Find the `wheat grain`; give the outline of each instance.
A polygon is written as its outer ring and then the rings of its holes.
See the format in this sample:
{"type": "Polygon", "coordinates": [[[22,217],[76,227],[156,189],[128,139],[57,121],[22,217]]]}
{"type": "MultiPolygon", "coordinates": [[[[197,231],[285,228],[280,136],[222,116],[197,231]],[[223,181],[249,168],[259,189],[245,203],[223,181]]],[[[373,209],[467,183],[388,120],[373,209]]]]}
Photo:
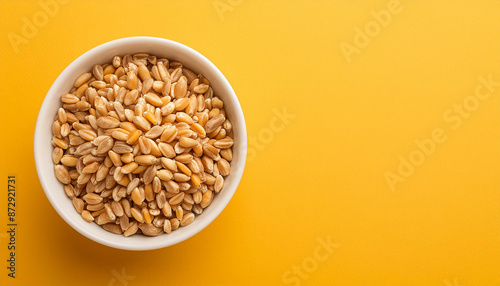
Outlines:
{"type": "Polygon", "coordinates": [[[76,79],[71,90],[60,97],[62,107],[58,108],[52,128],[52,159],[55,176],[64,186],[64,192],[70,199],[84,221],[94,222],[110,232],[130,236],[138,232],[151,236],[169,233],[189,224],[210,205],[216,194],[222,191],[225,179],[230,173],[234,141],[231,121],[227,119],[223,101],[215,95],[208,79],[195,73],[178,62],[143,53],[137,53],[133,55],[115,56],[109,64],[93,65],[91,71],[83,73],[76,79]]]}

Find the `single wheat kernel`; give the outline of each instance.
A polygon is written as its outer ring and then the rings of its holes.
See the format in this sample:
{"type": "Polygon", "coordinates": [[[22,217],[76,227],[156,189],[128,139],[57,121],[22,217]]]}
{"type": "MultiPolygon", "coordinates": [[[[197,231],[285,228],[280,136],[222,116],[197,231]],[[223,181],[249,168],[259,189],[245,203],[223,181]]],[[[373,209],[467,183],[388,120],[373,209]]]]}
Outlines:
{"type": "Polygon", "coordinates": [[[224,179],[223,179],[222,175],[218,175],[216,178],[214,186],[214,189],[216,193],[219,193],[222,189],[224,183],[224,179]]]}
{"type": "Polygon", "coordinates": [[[123,231],[127,230],[130,226],[130,220],[128,216],[124,215],[120,217],[118,221],[120,226],[122,230],[123,231]]]}
{"type": "Polygon", "coordinates": [[[163,105],[161,98],[157,95],[151,92],[144,95],[144,99],[150,104],[154,106],[158,106],[158,107],[163,105]]]}
{"type": "Polygon", "coordinates": [[[134,158],[134,154],[132,153],[126,153],[121,155],[121,161],[126,164],[128,164],[132,162],[133,162],[134,158]]]}
{"type": "Polygon", "coordinates": [[[164,127],[160,126],[153,126],[150,130],[145,133],[145,137],[151,139],[153,139],[159,137],[164,131],[164,127]]]}
{"type": "Polygon", "coordinates": [[[176,163],[177,169],[183,173],[188,176],[191,176],[192,172],[186,165],[178,161],[174,162],[176,163]]]}
{"type": "Polygon", "coordinates": [[[176,215],[176,217],[178,220],[182,220],[183,216],[184,216],[184,212],[182,207],[180,205],[178,206],[177,206],[175,211],[176,215]]]}
{"type": "Polygon", "coordinates": [[[211,203],[213,198],[213,194],[212,191],[208,190],[203,194],[202,201],[201,200],[200,205],[203,209],[204,208],[208,207],[211,203]]]}
{"type": "Polygon", "coordinates": [[[83,200],[78,198],[74,197],[72,200],[73,205],[77,211],[78,213],[82,213],[84,207],[84,203],[83,200]]]}
{"type": "Polygon", "coordinates": [[[131,192],[131,198],[136,205],[141,205],[145,198],[145,195],[143,191],[140,190],[144,190],[141,188],[141,189],[137,187],[131,192]]]}
{"type": "Polygon", "coordinates": [[[141,116],[135,116],[133,120],[133,122],[136,126],[139,129],[143,131],[147,131],[151,129],[151,123],[145,118],[141,116]]]}
{"type": "Polygon", "coordinates": [[[161,209],[163,215],[168,218],[172,216],[172,209],[169,203],[166,201],[164,205],[161,209]]]}
{"type": "Polygon", "coordinates": [[[93,76],[99,81],[102,81],[104,77],[103,67],[100,65],[94,65],[92,69],[93,76]]]}
{"type": "Polygon", "coordinates": [[[156,236],[161,234],[163,230],[162,228],[157,227],[150,223],[141,223],[140,222],[139,227],[144,235],[149,236],[156,236]]]}
{"type": "Polygon", "coordinates": [[[122,230],[120,226],[114,223],[107,223],[102,225],[103,229],[104,229],[112,233],[117,234],[121,234],[122,232],[122,230]]]}
{"type": "Polygon", "coordinates": [[[148,225],[149,224],[152,222],[152,218],[150,214],[149,213],[148,209],[145,206],[141,211],[141,213],[144,219],[144,223],[145,221],[148,225]]]}
{"type": "Polygon", "coordinates": [[[141,223],[144,222],[144,217],[142,215],[141,211],[135,207],[133,208],[131,208],[131,212],[132,216],[136,221],[141,223]]]}
{"type": "Polygon", "coordinates": [[[102,116],[97,119],[96,123],[98,127],[106,129],[119,127],[120,125],[120,120],[117,119],[110,116],[102,116]]]}
{"type": "Polygon", "coordinates": [[[92,211],[98,211],[102,209],[104,209],[104,205],[101,201],[101,203],[95,204],[88,204],[87,206],[87,210],[92,211]]]}
{"type": "Polygon", "coordinates": [[[198,145],[198,141],[195,140],[187,137],[182,137],[179,139],[179,143],[181,147],[188,148],[192,148],[198,145]]]}
{"type": "Polygon", "coordinates": [[[146,184],[144,187],[144,191],[146,200],[149,202],[154,200],[154,196],[155,196],[154,192],[152,188],[152,184],[146,184]]]}
{"type": "Polygon", "coordinates": [[[75,79],[74,86],[78,88],[79,87],[86,82],[92,77],[92,74],[89,72],[81,74],[76,80],[75,79]]]}
{"type": "MultiPolygon", "coordinates": [[[[121,172],[124,174],[129,174],[133,172],[134,170],[138,168],[138,164],[135,162],[131,162],[121,167],[121,172]]],[[[125,156],[124,154],[122,157],[125,156]]],[[[129,152],[128,154],[130,154],[129,152]]]]}
{"type": "Polygon", "coordinates": [[[129,227],[124,231],[124,236],[128,237],[134,234],[138,231],[138,225],[137,221],[133,221],[135,222],[130,223],[129,227]]]}
{"type": "Polygon", "coordinates": [[[171,199],[167,202],[171,205],[177,205],[181,203],[183,201],[185,193],[183,192],[181,192],[170,198],[171,199]]]}
{"type": "Polygon", "coordinates": [[[85,195],[84,194],[83,199],[89,204],[97,204],[102,202],[103,201],[103,197],[102,197],[97,194],[93,193],[90,193],[85,195]]]}
{"type": "Polygon", "coordinates": [[[55,165],[55,175],[58,180],[62,183],[65,184],[69,184],[71,181],[71,179],[68,171],[66,167],[61,165],[55,165]]]}
{"type": "Polygon", "coordinates": [[[172,218],[171,220],[170,218],[171,230],[174,231],[178,229],[180,225],[180,221],[176,218],[172,218]]]}
{"type": "Polygon", "coordinates": [[[191,177],[191,181],[194,187],[198,188],[198,186],[199,188],[201,184],[201,180],[200,178],[197,174],[192,174],[191,177]]]}
{"type": "Polygon", "coordinates": [[[87,222],[91,222],[94,221],[94,217],[92,216],[88,210],[83,210],[81,214],[82,218],[87,222]]]}
{"type": "Polygon", "coordinates": [[[54,164],[58,164],[62,158],[64,153],[62,149],[58,147],[55,147],[52,153],[52,160],[54,164]]]}
{"type": "Polygon", "coordinates": [[[180,226],[186,226],[190,224],[194,221],[195,217],[193,213],[189,213],[185,215],[184,216],[181,220],[180,222],[180,226]]]}
{"type": "Polygon", "coordinates": [[[139,155],[134,158],[135,162],[136,163],[142,165],[151,165],[155,163],[156,161],[156,157],[152,155],[139,155]]]}

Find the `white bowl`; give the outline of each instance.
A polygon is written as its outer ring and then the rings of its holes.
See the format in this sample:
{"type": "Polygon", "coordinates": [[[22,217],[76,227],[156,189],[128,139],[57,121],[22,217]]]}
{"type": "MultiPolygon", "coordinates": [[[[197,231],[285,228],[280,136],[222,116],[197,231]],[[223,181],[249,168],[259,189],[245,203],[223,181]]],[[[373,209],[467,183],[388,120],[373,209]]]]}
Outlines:
{"type": "Polygon", "coordinates": [[[51,87],[46,96],[40,109],[37,119],[34,140],[34,151],[36,167],[39,179],[47,197],[54,208],[65,221],[81,234],[101,244],[120,249],[131,250],[148,250],[166,247],[188,239],[209,225],[222,211],[231,199],[237,188],[243,173],[247,150],[247,139],[245,122],[242,110],[236,95],[228,81],[215,65],[198,52],[182,44],[166,39],[150,37],[131,37],[115,40],[98,46],[83,54],[74,61],[60,74],[51,87]],[[209,79],[216,95],[224,101],[226,112],[233,125],[234,134],[233,159],[231,163],[231,174],[226,178],[224,187],[220,193],[216,195],[212,203],[202,214],[197,216],[192,224],[178,229],[169,234],[165,234],[155,237],[148,237],[141,235],[135,235],[128,237],[107,232],[95,223],[88,223],[84,221],[74,208],[70,199],[66,196],[62,185],[55,177],[53,164],[51,159],[52,149],[51,141],[52,135],[51,127],[58,108],[61,106],[60,96],[71,89],[74,81],[81,73],[90,71],[92,66],[97,63],[101,64],[111,62],[113,56],[137,53],[146,52],[157,56],[180,61],[187,67],[209,79]]]}

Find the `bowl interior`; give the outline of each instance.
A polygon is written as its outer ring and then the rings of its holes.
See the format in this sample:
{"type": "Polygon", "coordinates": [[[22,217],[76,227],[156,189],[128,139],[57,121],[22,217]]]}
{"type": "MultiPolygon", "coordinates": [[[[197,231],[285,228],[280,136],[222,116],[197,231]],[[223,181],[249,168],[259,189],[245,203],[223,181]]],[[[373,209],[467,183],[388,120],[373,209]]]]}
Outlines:
{"type": "Polygon", "coordinates": [[[49,200],[60,216],[76,230],[89,238],[102,244],[121,249],[136,250],[145,250],[165,247],[182,241],[197,233],[213,221],[224,208],[232,197],[242,176],[246,157],[246,129],[242,111],[237,98],[231,86],[221,72],[208,60],[193,49],[172,41],[158,38],[146,37],[132,37],[113,41],[94,48],[78,58],[65,69],[56,80],[45,97],[37,119],[34,146],[35,160],[39,179],[49,200]],[[97,63],[102,64],[111,62],[113,56],[137,53],[146,52],[157,56],[179,61],[196,73],[200,73],[210,80],[215,94],[223,100],[227,114],[233,125],[235,143],[233,147],[233,160],[231,164],[231,174],[226,178],[223,190],[215,198],[211,205],[188,226],[180,228],[170,234],[164,234],[157,237],[146,237],[142,235],[136,235],[129,237],[109,233],[94,223],[86,223],[75,210],[70,200],[64,193],[62,184],[55,177],[51,156],[53,148],[51,144],[52,133],[51,126],[58,109],[61,105],[60,96],[71,89],[74,81],[81,73],[90,71],[93,65],[97,63]]]}

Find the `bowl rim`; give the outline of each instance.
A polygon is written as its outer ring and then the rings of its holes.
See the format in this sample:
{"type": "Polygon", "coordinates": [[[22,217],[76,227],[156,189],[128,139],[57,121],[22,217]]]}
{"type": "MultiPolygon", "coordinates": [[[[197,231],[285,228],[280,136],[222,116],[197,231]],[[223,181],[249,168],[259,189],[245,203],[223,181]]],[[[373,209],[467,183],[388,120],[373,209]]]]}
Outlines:
{"type": "Polygon", "coordinates": [[[43,101],[36,119],[36,123],[34,135],[34,156],[37,175],[45,194],[52,206],[63,220],[67,223],[75,230],[84,236],[96,242],[113,248],[138,251],[143,250],[151,250],[158,249],[174,245],[190,238],[204,229],[215,220],[226,207],[229,202],[232,198],[241,180],[246,161],[247,149],[247,141],[246,124],[241,105],[232,87],[229,82],[220,70],[208,59],[197,51],[190,47],[175,41],[157,37],[141,36],[121,38],[106,42],[95,47],[82,54],[70,63],[57,77],[46,94],[43,101]],[[241,146],[239,162],[238,166],[242,166],[235,173],[231,173],[234,187],[225,191],[225,196],[218,198],[223,200],[220,206],[206,211],[205,216],[204,223],[185,231],[184,235],[180,236],[153,244],[135,245],[132,246],[104,239],[94,232],[80,227],[63,211],[64,208],[58,204],[56,196],[49,192],[50,186],[45,177],[41,171],[44,164],[40,158],[42,150],[40,144],[36,144],[38,139],[45,130],[42,130],[41,119],[53,115],[48,113],[48,107],[52,102],[55,91],[62,83],[64,77],[79,66],[95,56],[100,52],[117,45],[121,47],[138,41],[142,41],[159,44],[185,50],[190,56],[203,63],[216,74],[216,76],[227,89],[228,95],[235,103],[233,110],[234,111],[233,118],[236,117],[240,125],[239,132],[241,146]]]}

